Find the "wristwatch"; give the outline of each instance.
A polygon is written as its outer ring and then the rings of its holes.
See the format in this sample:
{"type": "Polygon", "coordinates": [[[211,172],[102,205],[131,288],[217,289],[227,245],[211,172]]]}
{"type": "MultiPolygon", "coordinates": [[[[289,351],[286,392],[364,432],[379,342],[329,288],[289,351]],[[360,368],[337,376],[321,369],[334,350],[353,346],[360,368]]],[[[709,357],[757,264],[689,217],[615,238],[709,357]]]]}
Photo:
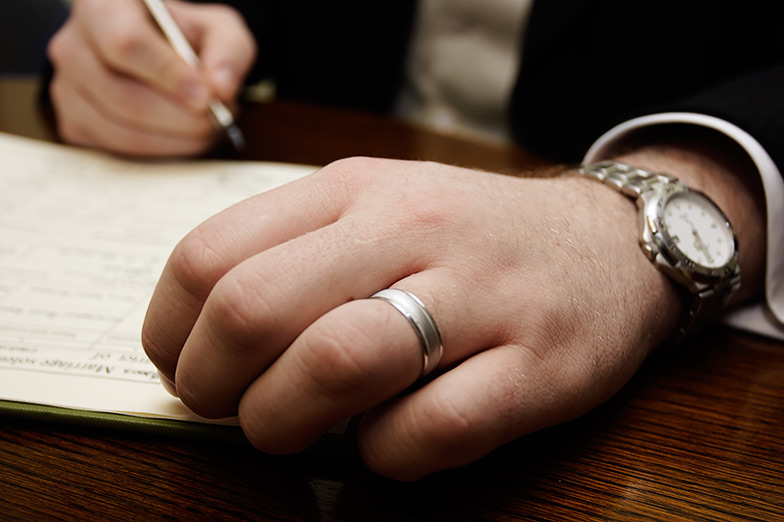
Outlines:
{"type": "Polygon", "coordinates": [[[689,333],[698,329],[722,311],[732,294],[739,288],[741,281],[738,259],[738,247],[737,238],[727,218],[714,202],[700,192],[691,189],[673,176],[614,162],[601,162],[582,166],[578,171],[579,175],[600,181],[635,200],[639,209],[640,223],[640,244],[643,251],[653,264],[679,286],[687,296],[686,314],[670,341],[678,341],[689,333]]]}

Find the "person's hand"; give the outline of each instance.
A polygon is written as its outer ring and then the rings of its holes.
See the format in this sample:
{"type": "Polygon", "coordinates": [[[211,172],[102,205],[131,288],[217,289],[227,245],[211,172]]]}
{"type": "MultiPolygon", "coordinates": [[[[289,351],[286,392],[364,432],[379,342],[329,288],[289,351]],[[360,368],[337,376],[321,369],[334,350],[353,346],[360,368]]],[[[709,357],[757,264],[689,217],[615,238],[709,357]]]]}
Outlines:
{"type": "Polygon", "coordinates": [[[630,378],[651,349],[675,327],[680,303],[671,284],[642,254],[637,243],[637,217],[634,202],[599,183],[579,178],[520,179],[429,163],[359,158],[339,161],[303,179],[235,205],[199,226],[175,248],[152,298],[142,335],[147,353],[189,408],[206,417],[237,415],[249,440],[264,452],[281,453],[301,451],[338,421],[367,410],[359,431],[359,446],[369,467],[384,475],[409,481],[440,469],[462,465],[521,435],[578,416],[610,397],[630,378]],[[433,379],[411,392],[422,369],[422,352],[413,328],[397,310],[383,300],[366,298],[387,287],[409,290],[421,298],[436,321],[443,339],[444,355],[433,379]]]}
{"type": "Polygon", "coordinates": [[[77,0],[67,21],[50,42],[48,52],[55,72],[49,91],[56,113],[59,132],[65,141],[124,154],[148,156],[179,156],[199,154],[207,150],[217,140],[217,133],[208,110],[209,99],[214,96],[233,106],[244,78],[255,58],[256,44],[240,15],[230,7],[218,5],[197,5],[174,1],[167,2],[167,6],[200,57],[202,68],[196,71],[177,55],[139,0],[77,0]]]}

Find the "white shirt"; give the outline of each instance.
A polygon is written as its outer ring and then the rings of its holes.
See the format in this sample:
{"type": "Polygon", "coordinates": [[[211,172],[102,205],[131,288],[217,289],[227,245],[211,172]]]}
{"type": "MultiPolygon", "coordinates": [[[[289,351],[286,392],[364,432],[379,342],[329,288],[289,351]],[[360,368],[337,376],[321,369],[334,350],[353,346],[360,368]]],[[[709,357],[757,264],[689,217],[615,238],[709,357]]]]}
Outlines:
{"type": "Polygon", "coordinates": [[[510,136],[508,121],[508,105],[519,68],[521,44],[527,19],[533,0],[420,0],[412,35],[413,41],[407,63],[407,82],[398,101],[397,114],[404,119],[435,130],[480,140],[508,140],[510,136]]]}
{"type": "MultiPolygon", "coordinates": [[[[473,139],[497,141],[509,139],[508,107],[521,59],[520,53],[532,0],[420,0],[407,69],[408,81],[402,90],[397,106],[397,114],[402,118],[439,131],[473,139]]],[[[662,113],[637,118],[617,126],[598,139],[585,156],[585,162],[600,160],[617,140],[643,127],[671,123],[685,123],[707,127],[720,131],[737,141],[749,155],[759,170],[765,192],[767,207],[767,222],[781,225],[767,227],[767,257],[764,301],[729,314],[725,319],[730,325],[784,340],[784,179],[769,155],[755,139],[741,128],[718,118],[695,113],[662,113]]]]}

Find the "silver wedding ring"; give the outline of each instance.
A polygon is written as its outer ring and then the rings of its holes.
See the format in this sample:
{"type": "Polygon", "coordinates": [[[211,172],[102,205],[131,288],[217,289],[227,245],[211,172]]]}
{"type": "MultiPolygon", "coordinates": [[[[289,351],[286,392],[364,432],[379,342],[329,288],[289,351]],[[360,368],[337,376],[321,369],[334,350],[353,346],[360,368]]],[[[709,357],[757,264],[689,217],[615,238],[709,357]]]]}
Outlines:
{"type": "Polygon", "coordinates": [[[443,350],[440,333],[433,318],[422,301],[414,294],[405,290],[393,289],[386,289],[375,293],[370,297],[387,301],[407,319],[414,329],[420,341],[423,355],[423,367],[420,378],[429,374],[438,364],[442,356],[443,350]]]}

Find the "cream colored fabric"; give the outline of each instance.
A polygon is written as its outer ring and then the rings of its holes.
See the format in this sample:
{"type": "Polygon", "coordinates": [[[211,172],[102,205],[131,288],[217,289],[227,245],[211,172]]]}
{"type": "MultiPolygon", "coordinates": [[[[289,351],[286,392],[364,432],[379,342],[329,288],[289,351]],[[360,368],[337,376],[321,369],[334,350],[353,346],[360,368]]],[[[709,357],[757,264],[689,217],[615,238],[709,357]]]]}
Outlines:
{"type": "Polygon", "coordinates": [[[507,119],[509,101],[519,67],[521,43],[533,0],[421,0],[413,33],[413,39],[407,66],[408,80],[400,96],[396,113],[403,119],[444,132],[488,140],[507,140],[509,135],[507,119]]]}

